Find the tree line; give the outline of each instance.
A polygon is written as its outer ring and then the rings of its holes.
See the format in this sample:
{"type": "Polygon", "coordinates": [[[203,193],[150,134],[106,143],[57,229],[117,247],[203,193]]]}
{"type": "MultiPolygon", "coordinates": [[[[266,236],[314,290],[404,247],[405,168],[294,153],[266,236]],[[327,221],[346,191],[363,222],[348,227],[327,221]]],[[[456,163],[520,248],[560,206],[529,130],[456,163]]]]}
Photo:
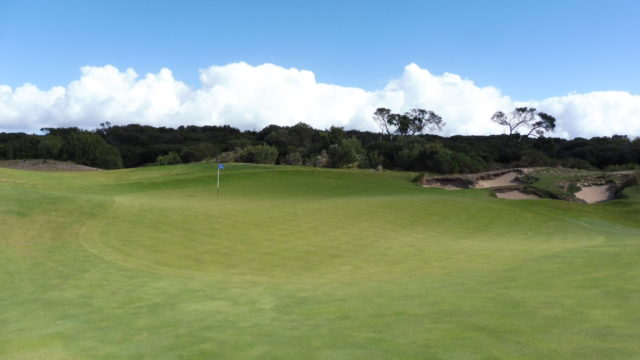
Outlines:
{"type": "Polygon", "coordinates": [[[156,127],[136,124],[115,126],[105,122],[92,132],[75,128],[42,128],[43,135],[16,133],[0,133],[0,159],[30,159],[41,158],[68,161],[106,169],[196,162],[209,159],[225,162],[235,161],[255,163],[299,165],[339,168],[366,168],[455,173],[476,172],[511,167],[538,166],[557,166],[586,169],[620,169],[637,168],[640,163],[640,139],[619,135],[610,137],[580,138],[569,140],[544,136],[555,128],[556,118],[532,108],[521,107],[509,113],[496,112],[491,120],[503,126],[508,134],[483,136],[457,136],[445,137],[427,133],[441,130],[445,125],[443,119],[432,111],[416,108],[400,115],[382,107],[372,115],[381,132],[349,130],[337,127],[321,130],[302,123],[291,126],[270,125],[259,131],[244,131],[228,126],[181,126],[177,128],[156,127]]]}

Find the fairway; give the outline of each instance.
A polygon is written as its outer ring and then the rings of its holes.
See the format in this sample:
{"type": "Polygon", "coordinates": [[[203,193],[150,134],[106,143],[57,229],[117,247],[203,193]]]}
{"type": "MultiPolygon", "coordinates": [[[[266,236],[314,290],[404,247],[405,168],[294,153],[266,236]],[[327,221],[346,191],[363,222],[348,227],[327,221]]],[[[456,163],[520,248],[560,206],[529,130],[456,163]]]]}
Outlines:
{"type": "Polygon", "coordinates": [[[421,187],[412,182],[415,173],[320,169],[305,167],[230,164],[222,171],[220,198],[216,199],[216,164],[196,164],[75,173],[49,173],[0,168],[0,359],[535,359],[637,359],[640,352],[640,191],[637,186],[625,190],[626,199],[591,205],[554,200],[498,200],[487,189],[451,191],[421,187]]]}

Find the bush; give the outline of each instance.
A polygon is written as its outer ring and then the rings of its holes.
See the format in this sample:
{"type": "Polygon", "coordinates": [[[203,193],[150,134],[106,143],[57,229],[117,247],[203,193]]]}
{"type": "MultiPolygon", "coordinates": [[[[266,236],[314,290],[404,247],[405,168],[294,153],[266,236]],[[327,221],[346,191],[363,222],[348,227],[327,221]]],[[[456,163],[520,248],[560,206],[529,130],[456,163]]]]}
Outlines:
{"type": "Polygon", "coordinates": [[[378,151],[373,151],[368,153],[367,154],[368,164],[370,168],[382,169],[385,160],[383,155],[377,152],[378,151]]]}
{"type": "Polygon", "coordinates": [[[108,144],[98,134],[87,132],[77,132],[71,134],[64,139],[64,144],[62,151],[64,159],[73,161],[80,164],[106,169],[113,169],[122,168],[122,158],[118,149],[108,144]]]}
{"type": "Polygon", "coordinates": [[[347,168],[345,167],[353,168],[357,167],[364,168],[368,166],[367,158],[360,142],[360,141],[355,138],[348,139],[344,139],[337,145],[331,145],[328,150],[329,162],[329,167],[340,168],[347,168]]]}
{"type": "Polygon", "coordinates": [[[590,170],[594,170],[597,168],[587,161],[579,158],[570,157],[561,160],[560,163],[561,166],[567,168],[577,169],[590,170]]]}
{"type": "MultiPolygon", "coordinates": [[[[434,143],[426,146],[419,150],[413,159],[406,159],[402,161],[409,162],[407,169],[415,171],[427,171],[439,173],[467,173],[483,171],[488,169],[488,164],[482,159],[474,155],[469,155],[462,153],[453,151],[446,148],[440,144],[434,143]]],[[[409,156],[416,153],[416,149],[411,149],[408,153],[402,156],[409,156]]]]}
{"type": "Polygon", "coordinates": [[[605,171],[615,171],[636,170],[640,170],[640,164],[628,163],[626,164],[614,165],[610,165],[604,168],[605,171]]]}
{"type": "Polygon", "coordinates": [[[287,154],[286,158],[285,159],[285,163],[288,165],[303,165],[303,159],[299,152],[295,152],[293,153],[287,154]]]}
{"type": "Polygon", "coordinates": [[[278,156],[278,152],[277,148],[272,146],[266,145],[257,145],[253,146],[249,146],[242,151],[240,155],[240,159],[242,162],[262,164],[275,164],[278,156]]]}
{"type": "Polygon", "coordinates": [[[317,167],[328,167],[330,162],[329,156],[326,151],[327,150],[322,150],[321,152],[316,158],[314,162],[314,166],[317,167]]]}
{"type": "Polygon", "coordinates": [[[238,149],[236,149],[232,151],[222,152],[216,159],[216,161],[221,162],[232,162],[239,161],[242,150],[238,149]]]}
{"type": "Polygon", "coordinates": [[[41,138],[40,142],[38,146],[38,154],[40,158],[47,159],[59,159],[64,145],[63,137],[52,135],[48,135],[41,138]]]}
{"type": "Polygon", "coordinates": [[[172,151],[165,155],[161,155],[156,158],[155,164],[158,165],[170,165],[183,163],[180,157],[177,153],[172,151]]]}

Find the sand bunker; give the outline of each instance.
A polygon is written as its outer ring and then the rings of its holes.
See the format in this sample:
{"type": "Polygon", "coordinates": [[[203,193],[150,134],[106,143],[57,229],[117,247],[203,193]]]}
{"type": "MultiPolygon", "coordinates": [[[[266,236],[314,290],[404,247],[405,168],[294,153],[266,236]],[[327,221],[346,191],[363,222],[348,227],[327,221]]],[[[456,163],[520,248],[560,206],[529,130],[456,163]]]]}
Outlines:
{"type": "Polygon", "coordinates": [[[477,188],[495,188],[508,187],[522,184],[518,181],[518,177],[527,171],[520,169],[514,169],[512,170],[487,172],[474,174],[448,175],[439,177],[428,177],[423,179],[422,186],[427,187],[433,187],[450,190],[477,188]]]}
{"type": "Polygon", "coordinates": [[[498,198],[514,200],[533,199],[540,199],[540,197],[536,195],[532,194],[529,194],[521,191],[515,190],[510,191],[496,192],[496,195],[498,198]]]}
{"type": "Polygon", "coordinates": [[[615,190],[613,186],[606,184],[608,185],[603,185],[589,186],[583,187],[580,191],[575,194],[576,197],[590,204],[595,203],[606,201],[614,199],[614,194],[615,190]]]}
{"type": "Polygon", "coordinates": [[[516,179],[521,173],[515,172],[509,172],[494,178],[482,180],[478,180],[476,184],[476,188],[492,188],[509,186],[513,185],[517,185],[516,179]]]}
{"type": "Polygon", "coordinates": [[[455,177],[441,177],[437,178],[430,178],[423,181],[423,187],[433,187],[448,190],[455,190],[473,188],[474,186],[474,182],[468,179],[455,177]]]}

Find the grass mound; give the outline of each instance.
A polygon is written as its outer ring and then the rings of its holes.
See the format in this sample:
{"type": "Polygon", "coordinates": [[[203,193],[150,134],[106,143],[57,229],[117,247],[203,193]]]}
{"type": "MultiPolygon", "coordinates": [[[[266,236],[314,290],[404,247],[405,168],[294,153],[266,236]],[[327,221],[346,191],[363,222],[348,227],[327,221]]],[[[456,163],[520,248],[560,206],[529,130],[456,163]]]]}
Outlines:
{"type": "Polygon", "coordinates": [[[21,359],[207,358],[226,359],[300,358],[305,359],[529,358],[631,358],[640,352],[640,194],[637,185],[625,189],[626,199],[593,205],[556,201],[506,201],[492,197],[489,190],[451,191],[423,188],[410,182],[416,174],[231,164],[223,171],[221,197],[216,201],[214,165],[208,164],[183,165],[81,173],[47,173],[0,169],[0,358],[21,359]]]}

